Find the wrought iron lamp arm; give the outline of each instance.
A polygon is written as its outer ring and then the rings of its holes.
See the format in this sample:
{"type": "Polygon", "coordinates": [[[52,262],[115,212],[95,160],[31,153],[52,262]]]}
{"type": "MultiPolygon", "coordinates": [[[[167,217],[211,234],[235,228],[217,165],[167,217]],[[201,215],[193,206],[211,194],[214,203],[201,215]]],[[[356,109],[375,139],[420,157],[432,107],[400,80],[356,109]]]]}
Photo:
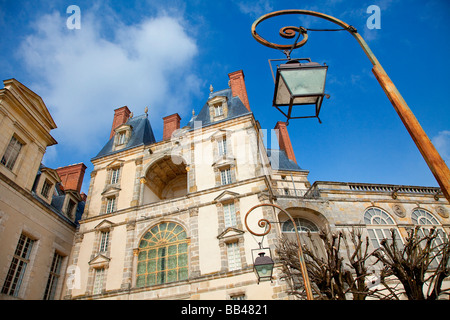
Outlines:
{"type": "Polygon", "coordinates": [[[416,145],[438,183],[442,191],[448,202],[450,202],[450,171],[442,158],[428,137],[418,121],[397,89],[365,41],[355,28],[336,18],[325,14],[313,11],[293,9],[277,11],[262,16],[253,23],[251,30],[253,37],[260,43],[270,48],[287,50],[293,47],[293,49],[301,47],[307,42],[308,38],[307,34],[304,29],[296,27],[285,27],[280,30],[280,35],[286,38],[293,38],[296,32],[301,32],[303,36],[303,40],[293,45],[280,45],[269,42],[261,37],[256,31],[256,26],[263,21],[272,17],[288,14],[300,14],[318,17],[332,22],[349,31],[358,42],[370,61],[373,65],[372,71],[400,118],[416,145]]]}
{"type": "Polygon", "coordinates": [[[288,216],[291,222],[293,223],[297,241],[298,249],[298,257],[299,259],[301,272],[304,284],[307,297],[308,300],[313,300],[313,297],[310,283],[303,255],[302,247],[301,242],[296,223],[292,216],[285,210],[279,206],[274,204],[264,203],[263,204],[259,204],[251,208],[246,214],[244,220],[245,225],[248,231],[252,234],[256,236],[265,236],[270,232],[271,228],[271,222],[266,219],[260,219],[257,224],[260,228],[264,228],[269,227],[264,232],[260,233],[255,232],[249,228],[247,220],[249,215],[254,209],[265,206],[274,207],[278,209],[288,216]]]}

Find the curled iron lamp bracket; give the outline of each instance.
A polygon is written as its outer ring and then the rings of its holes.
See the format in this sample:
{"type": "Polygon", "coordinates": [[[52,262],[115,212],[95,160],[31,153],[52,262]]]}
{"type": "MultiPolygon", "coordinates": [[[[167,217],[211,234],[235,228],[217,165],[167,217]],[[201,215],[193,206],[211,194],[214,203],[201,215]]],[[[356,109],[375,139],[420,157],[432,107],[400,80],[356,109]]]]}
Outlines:
{"type": "MultiPolygon", "coordinates": [[[[357,33],[357,29],[350,25],[349,25],[342,21],[331,16],[316,12],[307,10],[299,10],[293,9],[291,10],[284,10],[272,12],[262,16],[256,20],[252,25],[251,32],[256,41],[257,41],[265,46],[275,49],[283,50],[288,57],[288,58],[293,49],[301,48],[308,40],[308,36],[307,29],[303,27],[287,26],[280,29],[279,34],[282,38],[291,39],[298,35],[293,45],[283,45],[270,42],[261,37],[256,31],[256,27],[263,21],[276,16],[291,14],[299,14],[319,17],[335,23],[351,33],[357,33]],[[298,42],[300,34],[302,36],[302,40],[298,42]]],[[[331,32],[336,30],[327,30],[331,32]]],[[[325,29],[320,31],[326,31],[325,29]]]]}

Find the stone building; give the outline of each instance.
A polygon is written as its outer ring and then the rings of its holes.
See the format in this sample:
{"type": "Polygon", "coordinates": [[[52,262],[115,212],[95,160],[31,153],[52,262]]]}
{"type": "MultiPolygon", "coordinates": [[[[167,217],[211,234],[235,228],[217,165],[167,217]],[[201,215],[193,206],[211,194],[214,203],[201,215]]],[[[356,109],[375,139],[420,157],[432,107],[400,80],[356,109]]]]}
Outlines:
{"type": "Polygon", "coordinates": [[[262,246],[274,249],[279,235],[293,233],[293,226],[286,216],[267,207],[257,208],[248,218],[248,226],[255,230],[260,219],[264,218],[273,222],[272,230],[263,240],[248,232],[244,219],[247,212],[258,203],[274,203],[286,209],[295,219],[301,230],[315,232],[324,227],[335,229],[357,226],[365,229],[375,249],[390,228],[395,228],[404,237],[408,228],[418,224],[450,230],[449,205],[438,188],[424,187],[318,181],[310,184],[307,171],[298,166],[285,122],[278,122],[273,131],[278,137],[279,149],[267,149],[264,143],[270,133],[262,129],[251,111],[242,70],[229,74],[229,88],[211,92],[203,108],[182,127],[180,115],[174,114],[163,118],[164,126],[162,141],[155,138],[147,112],[135,117],[127,107],[116,108],[109,141],[92,160],[93,168],[84,214],[75,237],[70,263],[72,272],[64,295],[65,299],[287,299],[286,285],[275,271],[273,282],[258,282],[253,272],[254,250],[262,240],[262,246]]]}
{"type": "Polygon", "coordinates": [[[55,169],[44,166],[41,162],[47,147],[57,143],[49,132],[57,127],[46,106],[39,96],[15,79],[4,80],[4,88],[0,90],[0,244],[0,299],[60,299],[68,262],[77,225],[84,208],[85,195],[80,193],[81,185],[86,167],[83,163],[55,169]]]}

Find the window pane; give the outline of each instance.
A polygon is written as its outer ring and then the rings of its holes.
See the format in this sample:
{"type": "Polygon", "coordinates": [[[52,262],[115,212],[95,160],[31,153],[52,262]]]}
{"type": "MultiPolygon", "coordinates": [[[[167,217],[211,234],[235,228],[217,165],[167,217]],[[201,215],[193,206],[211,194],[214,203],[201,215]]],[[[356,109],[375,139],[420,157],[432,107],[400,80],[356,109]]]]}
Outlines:
{"type": "Polygon", "coordinates": [[[140,243],[140,251],[148,254],[138,254],[138,262],[146,262],[146,270],[138,270],[137,277],[145,274],[147,278],[146,285],[141,281],[136,283],[137,286],[151,285],[160,284],[173,281],[179,281],[180,268],[186,268],[186,273],[188,263],[187,246],[188,244],[186,239],[187,235],[183,228],[179,225],[174,223],[161,223],[151,228],[143,237],[149,239],[149,241],[143,239],[140,243]]]}

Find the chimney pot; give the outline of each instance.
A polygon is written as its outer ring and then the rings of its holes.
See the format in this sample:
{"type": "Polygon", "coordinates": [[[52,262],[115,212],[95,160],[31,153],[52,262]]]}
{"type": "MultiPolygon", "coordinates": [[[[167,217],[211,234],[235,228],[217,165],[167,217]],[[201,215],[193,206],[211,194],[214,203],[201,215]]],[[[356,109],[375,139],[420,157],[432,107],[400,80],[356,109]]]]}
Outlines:
{"type": "Polygon", "coordinates": [[[180,128],[180,123],[181,117],[176,113],[171,115],[170,115],[163,118],[164,123],[163,132],[163,140],[170,140],[174,131],[180,128]]]}
{"type": "Polygon", "coordinates": [[[64,190],[75,190],[80,193],[85,171],[87,167],[82,163],[78,163],[80,164],[76,164],[58,168],[56,170],[61,180],[64,190]]]}
{"type": "Polygon", "coordinates": [[[293,149],[289,135],[287,128],[287,126],[285,122],[280,121],[276,124],[275,128],[278,139],[279,146],[281,150],[285,151],[286,154],[288,158],[296,163],[297,163],[293,149]]]}
{"type": "Polygon", "coordinates": [[[114,135],[115,134],[114,130],[121,125],[127,122],[130,117],[131,112],[126,105],[122,107],[114,110],[114,117],[111,131],[110,136],[110,140],[114,135]]]}
{"type": "Polygon", "coordinates": [[[244,79],[244,74],[242,70],[240,70],[228,74],[229,78],[230,79],[229,84],[231,88],[233,97],[238,96],[244,105],[248,110],[249,111],[251,111],[248,98],[247,93],[246,87],[244,79]]]}

